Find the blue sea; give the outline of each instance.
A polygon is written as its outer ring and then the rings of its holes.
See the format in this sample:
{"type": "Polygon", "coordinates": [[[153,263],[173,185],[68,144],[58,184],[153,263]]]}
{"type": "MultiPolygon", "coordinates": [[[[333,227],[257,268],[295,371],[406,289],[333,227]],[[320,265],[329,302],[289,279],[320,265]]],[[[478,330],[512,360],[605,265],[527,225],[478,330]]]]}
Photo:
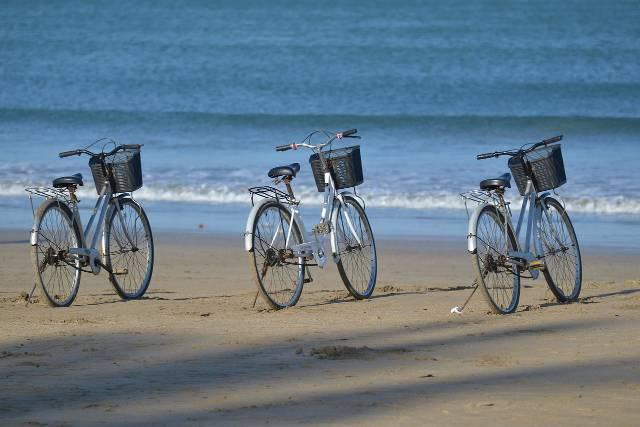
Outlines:
{"type": "MultiPolygon", "coordinates": [[[[594,245],[640,247],[640,4],[636,1],[322,1],[63,1],[2,1],[0,13],[0,228],[29,229],[32,217],[24,186],[47,185],[57,176],[81,172],[87,181],[80,198],[87,214],[95,194],[86,158],[58,159],[57,152],[83,147],[104,136],[122,143],[143,143],[144,188],[134,194],[148,210],[154,229],[242,233],[250,204],[248,186],[269,184],[266,172],[275,165],[299,162],[303,167],[293,187],[302,200],[306,222],[312,225],[319,214],[319,200],[305,151],[274,152],[273,146],[298,141],[313,129],[359,129],[365,181],[357,190],[364,198],[377,235],[406,238],[436,236],[465,239],[467,218],[459,193],[477,187],[479,180],[508,171],[505,158],[475,161],[476,153],[511,148],[563,133],[562,147],[568,182],[556,191],[563,197],[582,242],[594,245]]],[[[507,195],[517,204],[520,199],[514,187],[507,195]]]]}

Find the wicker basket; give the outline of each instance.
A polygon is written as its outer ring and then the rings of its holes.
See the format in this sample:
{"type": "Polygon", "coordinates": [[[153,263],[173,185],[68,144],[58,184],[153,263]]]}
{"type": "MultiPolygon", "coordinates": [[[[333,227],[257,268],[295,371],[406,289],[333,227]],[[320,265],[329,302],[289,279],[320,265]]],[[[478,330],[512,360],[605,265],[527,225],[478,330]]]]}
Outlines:
{"type": "MultiPolygon", "coordinates": [[[[537,192],[550,190],[561,186],[566,183],[566,177],[560,144],[547,147],[540,148],[524,155],[525,163],[531,172],[531,176],[537,192]]],[[[508,164],[521,195],[525,194],[528,179],[521,160],[521,156],[515,156],[509,159],[508,164]]]]}
{"type": "Polygon", "coordinates": [[[92,157],[89,162],[97,192],[100,193],[105,182],[110,182],[112,193],[117,193],[132,192],[142,187],[143,183],[142,178],[140,149],[127,149],[104,159],[104,164],[101,162],[99,157],[92,157]]]}
{"type": "MultiPolygon", "coordinates": [[[[334,181],[336,189],[340,189],[354,187],[364,182],[360,152],[360,146],[352,146],[321,153],[328,165],[329,170],[334,181]]],[[[317,187],[319,192],[324,192],[325,188],[324,177],[324,171],[321,160],[317,153],[310,156],[309,160],[317,187]]]]}

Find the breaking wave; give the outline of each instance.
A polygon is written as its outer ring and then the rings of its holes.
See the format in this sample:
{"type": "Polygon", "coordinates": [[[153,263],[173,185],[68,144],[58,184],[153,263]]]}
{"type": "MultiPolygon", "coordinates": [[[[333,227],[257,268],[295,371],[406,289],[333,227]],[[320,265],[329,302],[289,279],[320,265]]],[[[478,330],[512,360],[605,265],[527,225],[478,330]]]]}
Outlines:
{"type": "MultiPolygon", "coordinates": [[[[237,204],[248,203],[251,199],[249,192],[244,188],[210,185],[198,186],[146,186],[135,192],[136,199],[158,202],[181,202],[205,204],[237,204]]],[[[358,192],[365,200],[368,207],[419,210],[442,209],[465,209],[465,204],[457,193],[438,192],[434,193],[422,192],[392,192],[387,190],[377,191],[367,189],[358,192]]],[[[562,197],[569,212],[583,213],[601,215],[640,215],[640,199],[622,196],[610,197],[569,197],[562,197]]],[[[322,193],[317,192],[315,188],[300,186],[295,189],[297,197],[307,205],[318,205],[322,203],[322,193]]],[[[0,197],[11,197],[26,196],[23,185],[0,183],[0,197]]],[[[79,198],[84,199],[94,199],[96,195],[92,185],[89,184],[79,190],[79,198]]],[[[512,199],[514,208],[518,206],[520,198],[512,199]]]]}

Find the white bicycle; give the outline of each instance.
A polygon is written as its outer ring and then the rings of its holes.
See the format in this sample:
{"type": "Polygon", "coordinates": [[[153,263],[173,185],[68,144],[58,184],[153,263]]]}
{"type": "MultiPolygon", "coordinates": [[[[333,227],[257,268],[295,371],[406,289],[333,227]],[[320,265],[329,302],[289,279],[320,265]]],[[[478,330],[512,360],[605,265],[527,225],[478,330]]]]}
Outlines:
{"type": "Polygon", "coordinates": [[[562,202],[545,191],[554,189],[566,183],[566,178],[560,145],[550,145],[561,141],[561,135],[518,149],[477,155],[478,160],[502,156],[510,156],[508,164],[514,176],[520,194],[524,197],[517,225],[514,231],[509,203],[504,200],[505,189],[511,187],[511,175],[507,173],[499,177],[481,181],[479,189],[461,195],[467,200],[476,201],[478,205],[470,216],[468,234],[468,252],[472,254],[477,273],[477,282],[492,311],[501,314],[512,313],[517,307],[520,294],[520,278],[537,279],[541,270],[550,289],[558,301],[563,303],[577,300],[581,289],[582,268],[580,251],[575,231],[562,202]],[[520,242],[519,237],[525,216],[527,218],[524,247],[520,242]],[[528,272],[530,276],[524,276],[523,272],[528,272]]]}
{"type": "MultiPolygon", "coordinates": [[[[70,306],[78,293],[82,271],[98,275],[103,268],[108,273],[109,279],[118,295],[124,299],[137,299],[142,297],[148,288],[152,275],[154,260],[154,248],[151,228],[144,210],[133,198],[131,193],[142,186],[140,145],[118,145],[112,151],[93,153],[85,148],[59,153],[60,158],[84,154],[90,157],[89,163],[99,196],[90,219],[84,232],[78,207],[77,188],[84,185],[82,174],[66,176],[53,180],[53,187],[35,187],[25,189],[31,195],[41,196],[45,199],[34,212],[34,222],[31,232],[32,259],[35,271],[36,285],[40,285],[43,296],[52,307],[70,306]],[[97,248],[101,239],[101,251],[97,248]]],[[[114,142],[109,140],[106,145],[114,142]]]]}
{"type": "Polygon", "coordinates": [[[323,269],[328,261],[325,246],[326,237],[330,238],[332,256],[344,284],[351,295],[357,299],[369,298],[374,290],[377,274],[377,259],[374,238],[362,199],[355,194],[339,190],[360,185],[363,181],[359,146],[331,150],[333,141],[345,138],[358,138],[356,129],[334,134],[324,131],[314,131],[300,143],[289,144],[276,147],[277,152],[307,147],[314,152],[309,160],[319,192],[325,193],[319,222],[308,236],[298,209],[300,202],[295,197],[290,183],[300,170],[300,164],[296,163],[272,168],[268,173],[276,185],[284,182],[287,192],[268,186],[249,188],[253,206],[247,221],[245,237],[245,249],[249,252],[251,267],[255,272],[258,290],[270,307],[278,309],[295,305],[300,297],[304,283],[312,282],[307,266],[316,265],[323,269]],[[317,135],[323,135],[328,139],[324,143],[313,145],[310,140],[317,135]]]}

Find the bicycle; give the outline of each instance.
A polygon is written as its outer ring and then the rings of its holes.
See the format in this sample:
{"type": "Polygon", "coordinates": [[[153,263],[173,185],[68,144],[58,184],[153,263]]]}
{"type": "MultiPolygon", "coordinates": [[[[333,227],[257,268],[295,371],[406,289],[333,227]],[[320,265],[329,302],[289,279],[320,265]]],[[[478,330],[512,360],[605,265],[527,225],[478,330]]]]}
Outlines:
{"type": "Polygon", "coordinates": [[[140,149],[142,145],[120,145],[105,153],[104,148],[115,141],[108,140],[99,154],[87,150],[101,139],[85,148],[59,153],[60,158],[84,154],[90,156],[89,165],[93,175],[98,196],[92,215],[83,232],[78,205],[80,201],[76,194],[78,187],[84,185],[83,178],[80,173],[54,179],[51,187],[33,187],[25,189],[30,195],[34,221],[30,238],[32,249],[32,261],[35,269],[36,281],[32,293],[39,284],[42,295],[52,307],[71,306],[78,292],[82,272],[98,275],[103,268],[109,275],[109,279],[117,294],[125,300],[142,298],[148,287],[153,273],[154,254],[153,237],[147,216],[143,209],[133,198],[131,193],[142,186],[140,149]],[[36,211],[33,206],[33,195],[45,198],[36,211]],[[97,245],[100,238],[102,252],[98,252],[97,245]]]}
{"type": "Polygon", "coordinates": [[[277,146],[275,151],[286,151],[291,149],[308,148],[314,152],[309,159],[318,191],[325,193],[319,223],[313,227],[312,234],[308,236],[298,209],[300,201],[295,198],[291,183],[300,169],[299,162],[273,168],[267,173],[275,184],[284,183],[286,192],[272,186],[249,187],[253,206],[246,223],[245,248],[249,253],[251,267],[255,272],[258,291],[272,309],[279,309],[295,305],[298,301],[304,284],[313,281],[306,266],[326,267],[325,239],[330,236],[332,259],[336,263],[341,279],[349,292],[355,299],[366,299],[372,295],[376,283],[377,271],[377,258],[374,238],[365,210],[364,201],[357,194],[339,190],[363,184],[362,168],[359,145],[332,150],[332,142],[348,138],[358,138],[356,128],[346,131],[333,134],[323,130],[315,131],[298,143],[277,146]],[[319,133],[328,138],[324,143],[313,145],[310,140],[319,133]],[[255,197],[262,197],[255,203],[255,197]]]}
{"type": "Polygon", "coordinates": [[[562,140],[562,135],[524,146],[518,149],[476,155],[478,160],[509,156],[508,165],[514,176],[519,192],[523,199],[517,225],[514,233],[510,204],[504,200],[505,189],[511,187],[511,175],[506,173],[497,178],[486,179],[480,182],[480,189],[461,194],[466,201],[470,200],[478,203],[469,220],[467,243],[476,268],[477,282],[493,313],[504,314],[512,313],[517,307],[520,294],[520,278],[537,279],[541,271],[556,300],[561,303],[575,301],[579,296],[582,280],[582,268],[580,250],[575,231],[562,202],[547,192],[567,183],[560,145],[552,145],[562,140]],[[528,209],[524,247],[518,238],[528,209]],[[529,276],[524,277],[523,272],[528,272],[529,276]]]}

